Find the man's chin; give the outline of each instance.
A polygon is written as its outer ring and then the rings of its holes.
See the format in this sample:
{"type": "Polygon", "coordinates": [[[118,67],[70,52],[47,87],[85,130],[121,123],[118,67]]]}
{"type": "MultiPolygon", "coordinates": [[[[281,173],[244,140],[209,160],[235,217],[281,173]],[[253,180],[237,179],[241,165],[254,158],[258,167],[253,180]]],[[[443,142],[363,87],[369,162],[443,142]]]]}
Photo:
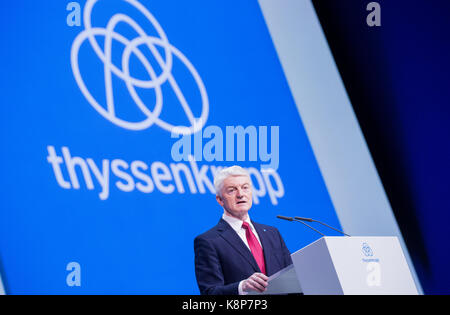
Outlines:
{"type": "Polygon", "coordinates": [[[236,218],[243,220],[246,218],[249,208],[248,209],[244,208],[245,209],[237,207],[238,208],[234,208],[236,209],[226,211],[228,215],[229,215],[236,218]]]}
{"type": "Polygon", "coordinates": [[[247,203],[243,203],[241,204],[237,204],[235,208],[240,212],[248,212],[250,210],[251,206],[251,204],[247,203]]]}

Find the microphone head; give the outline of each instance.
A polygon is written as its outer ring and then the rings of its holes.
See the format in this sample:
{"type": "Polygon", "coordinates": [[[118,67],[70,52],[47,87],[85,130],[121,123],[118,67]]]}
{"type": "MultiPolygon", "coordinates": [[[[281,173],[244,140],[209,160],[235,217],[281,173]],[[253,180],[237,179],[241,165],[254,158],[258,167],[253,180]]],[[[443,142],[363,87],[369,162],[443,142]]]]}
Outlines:
{"type": "Polygon", "coordinates": [[[292,217],[288,217],[279,215],[277,215],[277,218],[289,221],[293,221],[294,219],[292,217]]]}

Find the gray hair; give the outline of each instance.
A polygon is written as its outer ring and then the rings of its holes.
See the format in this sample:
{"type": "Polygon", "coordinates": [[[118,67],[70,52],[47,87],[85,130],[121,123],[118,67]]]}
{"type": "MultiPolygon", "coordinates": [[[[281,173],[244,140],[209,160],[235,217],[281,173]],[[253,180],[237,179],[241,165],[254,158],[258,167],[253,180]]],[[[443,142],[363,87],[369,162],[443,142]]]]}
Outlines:
{"type": "Polygon", "coordinates": [[[248,172],[243,168],[239,166],[235,165],[221,170],[217,173],[214,179],[214,186],[216,191],[216,195],[220,195],[221,190],[223,187],[223,183],[225,179],[231,176],[246,176],[250,178],[250,176],[248,172]]]}

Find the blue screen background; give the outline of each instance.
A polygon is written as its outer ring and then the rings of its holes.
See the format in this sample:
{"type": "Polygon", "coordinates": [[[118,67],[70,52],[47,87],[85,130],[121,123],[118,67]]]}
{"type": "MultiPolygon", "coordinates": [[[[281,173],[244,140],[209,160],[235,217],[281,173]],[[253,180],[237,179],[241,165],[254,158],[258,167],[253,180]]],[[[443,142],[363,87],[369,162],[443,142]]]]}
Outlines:
{"type": "MultiPolygon", "coordinates": [[[[81,189],[64,189],[58,185],[51,165],[47,160],[49,146],[54,146],[57,156],[62,156],[62,148],[67,146],[72,157],[91,158],[99,168],[104,160],[143,161],[149,166],[157,160],[165,164],[175,163],[171,156],[171,148],[175,141],[167,131],[155,125],[140,131],[127,130],[110,122],[93,109],[81,92],[74,78],[70,61],[71,44],[84,27],[67,26],[67,3],[54,1],[3,2],[1,11],[2,47],[0,51],[1,120],[0,193],[0,249],[3,278],[7,293],[16,294],[52,293],[83,294],[99,293],[198,294],[195,280],[193,242],[195,236],[215,226],[223,212],[211,192],[191,194],[184,180],[185,193],[164,194],[156,189],[148,195],[139,191],[123,192],[115,184],[119,179],[110,174],[110,192],[106,201],[99,198],[101,188],[91,172],[95,188],[88,190],[81,169],[76,169],[81,189]],[[81,287],[69,287],[66,283],[68,262],[78,262],[81,267],[81,287]]],[[[198,72],[205,85],[209,101],[209,114],[206,126],[216,125],[225,130],[225,126],[279,126],[279,167],[277,171],[283,183],[285,193],[274,206],[267,194],[250,211],[251,218],[257,222],[277,226],[292,252],[320,237],[302,226],[276,219],[277,214],[314,217],[336,227],[340,226],[257,2],[253,1],[141,1],[142,4],[155,16],[167,35],[170,43],[185,55],[198,72]]],[[[105,103],[103,65],[86,41],[80,48],[80,69],[86,84],[101,104],[105,103]]],[[[104,27],[113,12],[120,11],[134,17],[143,28],[146,22],[136,9],[120,1],[101,1],[92,13],[93,26],[104,27]]],[[[114,76],[113,81],[117,113],[130,120],[143,119],[120,79],[114,76]]],[[[201,109],[197,87],[181,64],[174,60],[174,75],[197,116],[201,109]]],[[[176,98],[166,86],[160,119],[182,124],[187,123],[176,98]]],[[[197,161],[198,165],[240,165],[259,169],[262,161],[197,161]]],[[[136,76],[145,79],[145,74],[135,59],[131,66],[136,76]]],[[[120,31],[133,37],[132,29],[121,26],[120,31]]],[[[71,181],[63,163],[62,174],[66,181],[71,181]]],[[[120,52],[120,45],[112,48],[120,52]]],[[[145,100],[153,100],[150,93],[145,100]]]]}

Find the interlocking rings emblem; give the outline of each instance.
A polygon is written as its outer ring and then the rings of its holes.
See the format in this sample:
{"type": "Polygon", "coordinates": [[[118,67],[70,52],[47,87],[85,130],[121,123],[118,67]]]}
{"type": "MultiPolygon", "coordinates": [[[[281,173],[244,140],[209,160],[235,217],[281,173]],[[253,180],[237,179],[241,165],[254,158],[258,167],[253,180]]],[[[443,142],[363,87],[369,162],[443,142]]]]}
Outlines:
{"type": "Polygon", "coordinates": [[[365,256],[369,257],[373,256],[373,252],[371,248],[367,243],[363,243],[362,246],[362,250],[365,256]]]}
{"type": "Polygon", "coordinates": [[[153,15],[137,0],[123,0],[142,13],[155,29],[159,37],[150,36],[130,17],[121,13],[113,15],[107,24],[106,28],[92,27],[91,16],[94,5],[101,0],[88,0],[85,6],[83,14],[85,29],[74,40],[71,51],[71,63],[74,76],[81,91],[89,103],[105,118],[111,122],[123,128],[131,130],[144,130],[155,124],[170,132],[187,135],[197,132],[205,125],[209,112],[209,102],[205,86],[199,74],[189,60],[176,48],[170,44],[164,31],[153,15]],[[92,95],[83,80],[79,67],[79,56],[80,47],[87,39],[94,51],[104,65],[106,101],[106,106],[102,106],[92,95]],[[202,112],[199,118],[195,117],[177,82],[172,74],[173,58],[178,58],[190,72],[198,87],[202,103],[202,112]],[[138,122],[131,122],[120,118],[115,114],[114,94],[112,79],[113,74],[124,81],[132,99],[146,118],[138,122]],[[163,95],[161,86],[166,82],[170,84],[184,111],[191,126],[176,126],[164,121],[159,118],[163,105],[163,95]],[[130,75],[130,58],[133,53],[143,65],[151,80],[141,80],[130,75]],[[156,102],[152,112],[137,93],[136,88],[149,89],[154,89],[156,102]],[[119,42],[125,46],[122,56],[121,70],[112,61],[112,55],[111,51],[113,40],[119,42]],[[139,36],[130,40],[115,31],[117,23],[125,23],[132,27],[139,36]],[[159,76],[143,53],[138,48],[143,45],[148,48],[162,70],[159,76]],[[95,37],[104,35],[104,49],[102,50],[95,37]],[[161,55],[157,47],[163,48],[165,60],[161,55]]]}

